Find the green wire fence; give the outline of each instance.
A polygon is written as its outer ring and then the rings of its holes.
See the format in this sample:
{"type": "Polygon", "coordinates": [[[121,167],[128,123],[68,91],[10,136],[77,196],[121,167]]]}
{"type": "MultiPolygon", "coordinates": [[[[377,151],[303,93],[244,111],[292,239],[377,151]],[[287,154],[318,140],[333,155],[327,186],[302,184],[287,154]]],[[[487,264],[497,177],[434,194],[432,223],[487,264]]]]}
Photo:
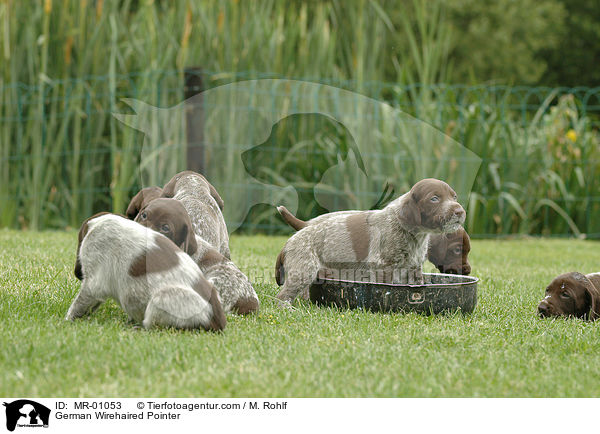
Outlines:
{"type": "MultiPolygon", "coordinates": [[[[292,93],[312,82],[326,86],[316,97],[322,99],[311,114],[310,106],[278,120],[261,140],[254,120],[241,128],[238,113],[257,111],[256,101],[276,101],[283,88],[255,88],[256,95],[245,95],[245,106],[232,106],[231,99],[214,97],[221,86],[253,80],[278,80],[276,75],[254,72],[214,72],[193,68],[185,70],[160,70],[62,80],[43,79],[39,84],[10,83],[0,86],[0,227],[38,229],[78,227],[83,219],[101,210],[122,212],[138,189],[149,184],[160,184],[177,171],[190,168],[210,174],[210,181],[224,191],[251,178],[255,190],[271,185],[268,205],[256,199],[241,218],[227,223],[242,230],[280,233],[289,231],[272,206],[275,202],[289,200],[290,185],[297,196],[297,215],[305,220],[327,211],[352,208],[377,208],[407,190],[418,177],[439,176],[457,184],[464,167],[460,156],[451,160],[422,144],[420,140],[438,143],[448,137],[482,161],[470,182],[461,198],[468,214],[466,228],[473,237],[493,237],[519,234],[600,238],[600,120],[600,88],[558,88],[484,85],[472,86],[442,84],[401,86],[394,83],[340,81],[307,76],[292,84],[292,93]],[[421,126],[412,134],[390,122],[400,113],[421,126]],[[335,113],[356,112],[349,125],[323,113],[323,103],[335,113]],[[378,144],[361,148],[366,137],[357,137],[353,124],[363,122],[370,127],[366,139],[378,144]],[[131,123],[143,107],[156,107],[144,126],[131,123]],[[446,160],[450,171],[436,171],[428,159],[446,160]],[[250,131],[255,146],[242,146],[244,131],[250,131]],[[423,138],[424,125],[440,134],[423,138]],[[349,92],[357,95],[355,108],[347,98],[349,92]],[[365,96],[382,103],[360,104],[365,96]],[[185,100],[191,97],[197,104],[187,106],[185,100]],[[250,178],[233,176],[243,170],[250,178]],[[390,173],[403,173],[400,177],[383,176],[390,173]],[[216,149],[227,141],[227,150],[216,149]]],[[[243,184],[225,205],[233,209],[253,191],[243,184]]]]}

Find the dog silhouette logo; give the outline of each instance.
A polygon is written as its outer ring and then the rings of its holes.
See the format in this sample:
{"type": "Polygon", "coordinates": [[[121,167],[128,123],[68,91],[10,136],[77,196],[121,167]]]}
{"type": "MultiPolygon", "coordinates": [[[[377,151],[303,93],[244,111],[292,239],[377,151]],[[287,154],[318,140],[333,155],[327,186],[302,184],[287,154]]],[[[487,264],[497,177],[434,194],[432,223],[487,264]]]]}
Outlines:
{"type": "Polygon", "coordinates": [[[9,431],[14,431],[16,427],[48,427],[51,410],[43,405],[31,400],[17,400],[10,403],[2,403],[6,408],[6,426],[9,431]]]}

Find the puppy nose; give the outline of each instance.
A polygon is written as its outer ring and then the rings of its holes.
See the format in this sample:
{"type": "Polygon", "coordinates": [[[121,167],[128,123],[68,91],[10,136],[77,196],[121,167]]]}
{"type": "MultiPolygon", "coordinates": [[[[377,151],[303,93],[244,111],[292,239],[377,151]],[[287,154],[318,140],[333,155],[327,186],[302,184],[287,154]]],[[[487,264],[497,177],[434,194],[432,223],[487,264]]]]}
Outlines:
{"type": "Polygon", "coordinates": [[[462,270],[463,274],[465,275],[469,275],[471,271],[471,268],[469,264],[464,264],[462,270]]]}
{"type": "Polygon", "coordinates": [[[538,305],[538,312],[541,317],[546,316],[548,313],[548,305],[545,303],[543,302],[538,305]]]}
{"type": "Polygon", "coordinates": [[[466,213],[462,207],[459,207],[454,210],[454,216],[457,217],[461,218],[465,216],[466,214],[466,213]]]}

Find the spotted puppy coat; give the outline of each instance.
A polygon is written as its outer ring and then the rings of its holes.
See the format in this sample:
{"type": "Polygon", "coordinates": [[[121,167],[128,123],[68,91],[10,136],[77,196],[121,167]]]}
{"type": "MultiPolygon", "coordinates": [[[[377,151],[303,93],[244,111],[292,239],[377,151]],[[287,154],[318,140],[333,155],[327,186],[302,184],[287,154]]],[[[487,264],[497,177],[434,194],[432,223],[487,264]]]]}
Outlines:
{"type": "Polygon", "coordinates": [[[155,186],[153,187],[148,187],[144,188],[137,193],[131,200],[128,206],[126,211],[126,215],[129,219],[133,220],[144,206],[151,201],[158,198],[162,195],[162,188],[155,186]]]}
{"type": "MultiPolygon", "coordinates": [[[[150,202],[140,213],[136,219],[137,222],[154,230],[163,233],[178,245],[182,245],[196,263],[207,279],[218,291],[223,308],[226,313],[233,312],[240,314],[246,314],[258,311],[259,307],[259,299],[249,280],[245,275],[236,265],[201,238],[196,236],[192,248],[185,248],[186,242],[184,234],[192,233],[192,224],[183,205],[175,199],[161,198],[150,202]]],[[[192,244],[188,242],[188,247],[192,244]]]]}
{"type": "Polygon", "coordinates": [[[164,187],[162,197],[167,198],[173,198],[180,201],[186,209],[194,228],[194,233],[220,252],[225,257],[230,258],[229,239],[226,224],[222,212],[224,204],[220,196],[214,187],[201,175],[192,171],[185,171],[175,175],[164,187]]]}
{"type": "Polygon", "coordinates": [[[290,303],[300,294],[307,295],[309,286],[315,279],[321,268],[338,268],[364,270],[374,273],[378,280],[400,283],[418,284],[423,282],[422,265],[426,256],[430,234],[456,232],[464,221],[466,212],[457,201],[456,193],[447,183],[434,179],[424,179],[415,184],[409,192],[393,201],[381,210],[353,212],[340,212],[333,216],[320,216],[318,221],[295,233],[286,243],[277,259],[276,268],[276,279],[278,284],[283,286],[277,297],[285,303],[290,303]]]}
{"type": "MultiPolygon", "coordinates": [[[[431,234],[428,247],[427,258],[442,273],[469,275],[471,271],[471,266],[468,261],[468,257],[470,250],[470,238],[466,231],[461,226],[456,233],[442,234],[431,234]]],[[[343,215],[349,215],[357,213],[361,211],[341,211],[322,215],[308,221],[304,221],[296,217],[283,206],[276,208],[282,217],[290,226],[296,230],[300,230],[309,225],[321,222],[327,219],[343,215]]]]}
{"type": "Polygon", "coordinates": [[[81,317],[94,310],[109,297],[116,300],[131,319],[147,328],[157,325],[181,328],[202,328],[208,330],[222,330],[226,324],[226,319],[215,288],[203,277],[202,273],[190,257],[166,237],[135,222],[113,214],[104,213],[86,220],[80,230],[75,274],[82,279],[81,288],[70,307],[66,316],[67,321],[81,317]]]}
{"type": "Polygon", "coordinates": [[[571,272],[557,276],[546,288],[545,298],[538,304],[538,312],[541,317],[556,317],[560,316],[580,318],[586,320],[595,321],[600,315],[600,273],[595,273],[584,275],[578,272],[571,272]]]}

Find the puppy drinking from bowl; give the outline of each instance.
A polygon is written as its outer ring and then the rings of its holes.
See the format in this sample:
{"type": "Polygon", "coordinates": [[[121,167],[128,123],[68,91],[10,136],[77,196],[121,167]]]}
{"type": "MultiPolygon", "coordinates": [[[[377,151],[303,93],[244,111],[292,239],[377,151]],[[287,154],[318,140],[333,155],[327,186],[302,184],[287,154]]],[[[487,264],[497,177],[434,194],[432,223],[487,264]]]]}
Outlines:
{"type": "Polygon", "coordinates": [[[300,294],[307,295],[308,288],[322,268],[339,268],[339,264],[348,264],[357,269],[364,269],[379,274],[382,270],[384,275],[391,276],[391,283],[423,284],[422,265],[426,257],[430,233],[455,233],[465,220],[466,213],[457,200],[457,195],[449,185],[437,179],[425,179],[416,183],[409,192],[389,203],[384,209],[358,212],[340,212],[330,218],[326,215],[316,218],[320,220],[295,233],[287,242],[278,256],[276,266],[276,279],[278,284],[283,286],[277,297],[284,303],[290,303],[300,294]]]}
{"type": "Polygon", "coordinates": [[[66,316],[66,320],[74,320],[94,310],[108,298],[114,299],[128,315],[130,319],[148,328],[156,325],[190,329],[222,330],[226,324],[226,319],[215,288],[204,277],[198,267],[190,257],[165,236],[123,217],[107,213],[101,213],[85,221],[80,229],[75,272],[76,276],[82,280],[81,288],[70,307],[66,316]]]}
{"type": "MultiPolygon", "coordinates": [[[[244,274],[230,259],[225,257],[200,237],[196,236],[193,248],[186,250],[199,267],[208,281],[214,285],[218,292],[225,313],[234,312],[241,314],[246,314],[258,311],[259,307],[259,299],[249,280],[244,274]]],[[[183,205],[175,199],[161,198],[149,203],[139,214],[135,221],[145,226],[162,233],[180,246],[186,243],[184,234],[193,233],[192,224],[183,205]]]]}

